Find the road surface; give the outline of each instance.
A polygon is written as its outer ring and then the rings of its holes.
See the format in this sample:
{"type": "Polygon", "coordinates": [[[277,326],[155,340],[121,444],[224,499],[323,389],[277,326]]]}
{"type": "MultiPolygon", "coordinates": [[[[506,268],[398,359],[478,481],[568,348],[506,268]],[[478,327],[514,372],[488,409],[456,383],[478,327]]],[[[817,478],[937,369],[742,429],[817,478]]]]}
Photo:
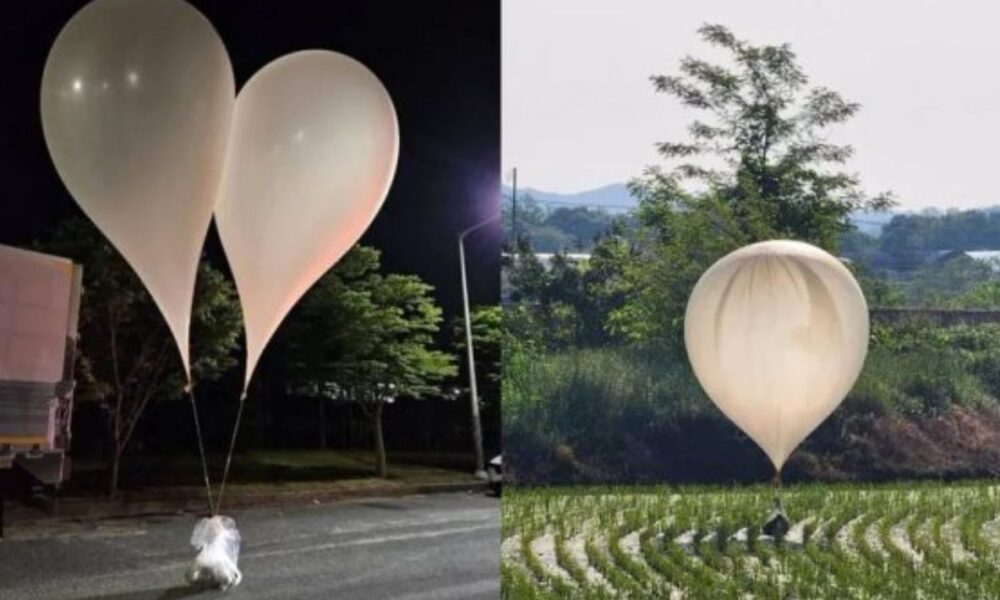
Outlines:
{"type": "Polygon", "coordinates": [[[54,523],[20,528],[11,523],[5,539],[0,540],[0,599],[69,599],[160,600],[225,598],[233,600],[255,598],[402,600],[495,599],[499,597],[499,502],[494,498],[462,493],[350,502],[290,509],[255,509],[233,512],[244,542],[239,564],[243,574],[243,584],[227,593],[194,590],[183,585],[183,574],[194,555],[188,544],[195,518],[187,516],[116,520],[87,524],[54,523]]]}

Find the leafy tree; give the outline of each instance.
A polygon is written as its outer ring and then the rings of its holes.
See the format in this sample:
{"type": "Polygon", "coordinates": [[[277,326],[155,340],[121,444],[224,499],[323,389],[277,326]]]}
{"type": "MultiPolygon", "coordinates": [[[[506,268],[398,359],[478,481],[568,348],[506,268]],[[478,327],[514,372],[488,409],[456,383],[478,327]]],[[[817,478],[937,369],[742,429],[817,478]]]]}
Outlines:
{"type": "Polygon", "coordinates": [[[935,262],[931,262],[922,267],[903,283],[907,291],[910,304],[921,306],[940,306],[954,308],[972,308],[971,303],[988,299],[988,286],[977,291],[974,289],[986,282],[997,280],[996,267],[987,262],[976,260],[964,255],[958,255],[935,262]]]}
{"type": "Polygon", "coordinates": [[[964,293],[951,300],[950,304],[958,308],[971,309],[994,310],[1000,309],[1000,281],[996,280],[992,280],[979,283],[964,293]]]}
{"type": "Polygon", "coordinates": [[[541,300],[545,288],[547,275],[545,267],[535,254],[528,240],[521,240],[516,247],[516,251],[510,262],[507,276],[510,292],[510,300],[516,303],[523,302],[537,302],[541,300]]]}
{"type": "MultiPolygon", "coordinates": [[[[502,322],[503,314],[502,307],[498,305],[483,305],[472,308],[470,316],[473,344],[477,369],[480,377],[488,381],[494,382],[499,381],[500,375],[499,369],[502,335],[502,322]]],[[[452,324],[452,337],[455,341],[455,346],[461,356],[465,357],[466,347],[466,340],[465,323],[463,317],[456,317],[452,324]]]]}
{"type": "MultiPolygon", "coordinates": [[[[108,411],[111,454],[109,459],[108,493],[117,494],[121,461],[139,420],[151,401],[181,397],[186,383],[175,343],[159,311],[134,271],[89,220],[73,217],[59,224],[50,239],[40,247],[45,251],[70,258],[83,265],[83,292],[79,321],[80,335],[76,371],[80,400],[99,402],[108,411]]],[[[239,303],[234,287],[219,270],[203,262],[199,269],[192,314],[192,377],[195,382],[212,381],[236,364],[235,351],[241,326],[239,303]]]]}
{"type": "MultiPolygon", "coordinates": [[[[562,232],[572,240],[572,247],[579,250],[590,249],[597,238],[608,230],[612,221],[612,216],[602,210],[581,206],[574,207],[559,207],[552,211],[545,221],[546,225],[562,232]]],[[[570,249],[564,246],[560,250],[570,249]]]]}
{"type": "MultiPolygon", "coordinates": [[[[697,180],[707,186],[717,205],[709,207],[723,213],[741,235],[756,239],[791,236],[835,250],[838,235],[850,228],[847,218],[851,210],[887,208],[892,202],[887,194],[866,197],[856,176],[834,170],[852,156],[852,147],[826,142],[826,128],[846,121],[858,112],[860,105],[843,99],[838,93],[823,87],[807,87],[808,79],[789,46],[755,46],[737,38],[722,25],[706,25],[698,29],[704,41],[730,54],[733,66],[729,67],[688,56],[680,62],[681,75],[651,77],[656,89],[677,99],[684,106],[707,114],[707,120],[694,120],[689,127],[690,140],[682,142],[665,142],[658,144],[659,153],[668,160],[685,160],[674,168],[672,178],[697,180]],[[712,156],[723,165],[721,169],[703,166],[686,159],[705,155],[712,156]]],[[[656,185],[661,181],[654,177],[649,183],[656,185]]]]}
{"type": "Polygon", "coordinates": [[[432,287],[413,275],[379,274],[379,251],[357,245],[313,287],[289,321],[287,334],[291,377],[298,387],[310,390],[318,397],[356,403],[370,420],[374,440],[375,472],[380,478],[387,475],[386,453],[382,429],[383,407],[401,396],[418,397],[440,394],[439,382],[456,374],[452,356],[433,348],[442,317],[441,310],[431,298],[432,287]]]}
{"type": "Polygon", "coordinates": [[[506,326],[509,331],[516,331],[542,348],[559,349],[577,345],[582,342],[588,304],[590,300],[583,287],[583,265],[561,253],[554,254],[544,266],[525,243],[510,264],[508,276],[511,304],[505,316],[506,326]]]}
{"type": "Polygon", "coordinates": [[[730,64],[718,64],[688,56],[681,61],[679,75],[659,75],[651,78],[656,89],[705,116],[691,122],[687,141],[659,143],[658,150],[672,168],[649,168],[642,177],[631,182],[630,189],[639,200],[640,252],[626,272],[633,289],[629,301],[610,316],[614,327],[635,339],[679,345],[686,299],[698,277],[718,257],[739,246],[766,239],[791,238],[810,242],[835,252],[841,235],[850,228],[848,217],[853,210],[881,210],[891,205],[890,195],[866,196],[855,175],[836,170],[853,154],[850,146],[830,144],[825,135],[830,127],[844,122],[858,112],[860,106],[823,87],[808,87],[808,79],[789,46],[755,46],[734,36],[727,28],[719,25],[704,25],[699,31],[705,42],[729,54],[730,64]]]}
{"type": "Polygon", "coordinates": [[[619,323],[611,319],[617,309],[627,303],[630,288],[626,273],[632,263],[638,259],[638,249],[629,237],[632,230],[626,220],[620,219],[612,223],[611,227],[596,242],[583,277],[583,285],[590,305],[585,326],[587,330],[587,338],[597,344],[607,344],[631,337],[629,331],[618,327],[619,323]]]}
{"type": "Polygon", "coordinates": [[[517,196],[516,215],[516,231],[518,240],[513,240],[514,230],[514,205],[512,196],[505,196],[501,204],[501,221],[503,225],[506,239],[510,241],[511,246],[516,246],[520,239],[533,240],[541,236],[557,239],[561,242],[564,237],[562,233],[554,230],[542,231],[546,228],[544,224],[547,214],[545,208],[529,193],[522,193],[517,196]]]}
{"type": "Polygon", "coordinates": [[[852,265],[855,276],[863,292],[869,307],[894,307],[906,304],[906,297],[904,291],[890,279],[876,275],[863,262],[852,265]]]}
{"type": "MultiPolygon", "coordinates": [[[[484,440],[484,452],[499,449],[501,436],[500,425],[500,400],[501,356],[503,340],[503,308],[499,305],[480,305],[472,308],[470,317],[477,378],[477,387],[481,411],[480,423],[484,440]]],[[[463,318],[457,316],[452,323],[452,338],[460,360],[463,382],[469,382],[467,370],[465,322],[463,318]]]]}
{"type": "MultiPolygon", "coordinates": [[[[517,233],[519,240],[529,244],[534,251],[552,253],[570,251],[586,251],[592,248],[599,237],[609,231],[613,223],[618,219],[600,207],[578,206],[559,206],[555,208],[548,208],[538,201],[529,192],[518,196],[517,213],[517,233]]],[[[506,196],[501,206],[502,219],[507,239],[512,239],[512,199],[506,196]]]]}
{"type": "Polygon", "coordinates": [[[949,251],[978,250],[1000,250],[1000,211],[967,210],[942,213],[928,210],[920,214],[895,215],[883,228],[877,240],[878,254],[871,257],[870,262],[875,266],[900,273],[908,274],[919,269],[935,259],[939,253],[949,251]]]}

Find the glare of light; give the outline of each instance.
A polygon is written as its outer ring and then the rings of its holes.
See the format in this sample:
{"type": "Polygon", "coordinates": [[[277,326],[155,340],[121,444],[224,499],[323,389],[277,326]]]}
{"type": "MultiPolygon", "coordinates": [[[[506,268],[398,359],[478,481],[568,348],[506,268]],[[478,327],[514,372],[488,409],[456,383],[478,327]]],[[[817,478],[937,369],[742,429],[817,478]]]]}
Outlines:
{"type": "Polygon", "coordinates": [[[83,88],[83,80],[80,78],[75,78],[72,83],[72,90],[77,93],[82,92],[83,88]]]}
{"type": "Polygon", "coordinates": [[[134,70],[128,72],[126,77],[128,82],[130,86],[135,87],[139,84],[139,74],[134,70]]]}
{"type": "Polygon", "coordinates": [[[300,129],[295,133],[295,134],[294,138],[296,142],[301,142],[304,140],[305,134],[304,130],[300,129]]]}

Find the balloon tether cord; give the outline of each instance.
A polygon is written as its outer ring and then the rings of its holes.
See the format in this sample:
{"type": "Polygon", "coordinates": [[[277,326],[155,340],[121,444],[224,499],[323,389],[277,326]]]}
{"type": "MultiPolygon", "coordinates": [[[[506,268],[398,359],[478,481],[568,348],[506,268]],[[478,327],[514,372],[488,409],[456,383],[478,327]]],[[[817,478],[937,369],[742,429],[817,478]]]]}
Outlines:
{"type": "Polygon", "coordinates": [[[210,512],[214,515],[216,512],[216,506],[213,500],[208,467],[198,412],[195,397],[193,393],[193,385],[189,377],[185,390],[188,394],[191,405],[196,436],[203,473],[210,512]]]}
{"type": "Polygon", "coordinates": [[[774,495],[774,500],[776,504],[780,506],[781,502],[781,490],[782,486],[781,475],[781,469],[776,469],[774,474],[772,478],[772,487],[774,495]]]}
{"type": "Polygon", "coordinates": [[[213,515],[217,515],[218,511],[221,507],[222,501],[234,451],[237,437],[239,430],[247,393],[245,386],[240,397],[239,404],[231,438],[225,464],[219,492],[213,515]]]}

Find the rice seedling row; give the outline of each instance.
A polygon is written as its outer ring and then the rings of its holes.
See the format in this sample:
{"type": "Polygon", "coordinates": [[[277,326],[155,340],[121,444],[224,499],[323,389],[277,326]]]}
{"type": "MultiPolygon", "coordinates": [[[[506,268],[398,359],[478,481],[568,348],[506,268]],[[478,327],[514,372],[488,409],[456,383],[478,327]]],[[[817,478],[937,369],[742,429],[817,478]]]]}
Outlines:
{"type": "Polygon", "coordinates": [[[1000,487],[990,481],[957,484],[925,483],[882,485],[810,485],[786,487],[777,492],[793,527],[782,539],[766,536],[760,530],[777,491],[769,487],[733,488],[705,487],[596,487],[511,489],[502,503],[503,567],[503,598],[739,598],[1000,598],[1000,487]]]}

